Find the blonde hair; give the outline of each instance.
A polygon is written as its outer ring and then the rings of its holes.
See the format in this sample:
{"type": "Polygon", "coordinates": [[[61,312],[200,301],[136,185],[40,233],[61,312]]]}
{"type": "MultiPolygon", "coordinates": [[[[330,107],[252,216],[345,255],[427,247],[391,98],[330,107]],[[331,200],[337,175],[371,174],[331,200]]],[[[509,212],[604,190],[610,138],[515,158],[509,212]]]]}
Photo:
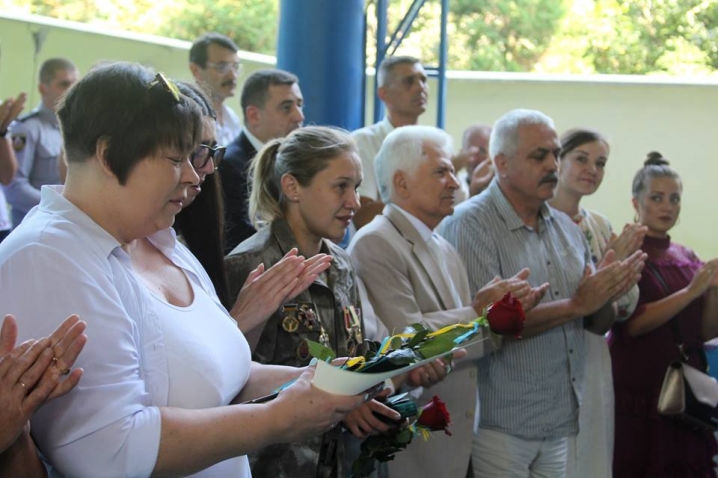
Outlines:
{"type": "Polygon", "coordinates": [[[347,131],[338,128],[314,126],[308,126],[293,131],[287,137],[273,140],[264,146],[253,162],[249,173],[252,178],[252,185],[249,201],[249,214],[253,224],[257,228],[276,219],[285,217],[287,202],[282,190],[281,179],[286,173],[295,177],[300,185],[305,187],[310,184],[315,175],[327,167],[329,161],[344,153],[357,153],[357,146],[347,131]]]}

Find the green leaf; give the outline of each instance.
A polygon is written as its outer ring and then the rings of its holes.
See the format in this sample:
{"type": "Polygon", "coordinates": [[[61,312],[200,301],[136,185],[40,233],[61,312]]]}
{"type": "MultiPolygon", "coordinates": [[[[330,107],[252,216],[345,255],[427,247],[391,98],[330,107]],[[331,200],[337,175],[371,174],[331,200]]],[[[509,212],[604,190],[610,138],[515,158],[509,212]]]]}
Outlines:
{"type": "Polygon", "coordinates": [[[305,339],[309,349],[309,353],[318,360],[329,362],[336,357],[335,353],[330,349],[319,343],[309,340],[305,339]]]}
{"type": "Polygon", "coordinates": [[[455,345],[453,338],[446,336],[450,334],[443,334],[433,338],[417,347],[417,351],[423,358],[427,359],[449,351],[453,349],[455,345]]]}
{"type": "Polygon", "coordinates": [[[425,329],[423,330],[418,330],[415,334],[409,341],[405,347],[412,348],[422,342],[428,334],[430,332],[429,331],[425,329]]]}

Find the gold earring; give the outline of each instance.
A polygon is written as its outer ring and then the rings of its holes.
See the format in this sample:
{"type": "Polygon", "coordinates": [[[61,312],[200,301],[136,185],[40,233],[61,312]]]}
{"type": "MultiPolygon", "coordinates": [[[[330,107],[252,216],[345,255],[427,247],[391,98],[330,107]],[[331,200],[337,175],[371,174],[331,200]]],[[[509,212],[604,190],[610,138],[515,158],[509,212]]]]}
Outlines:
{"type": "Polygon", "coordinates": [[[635,213],[633,221],[634,223],[638,223],[639,221],[639,217],[638,213],[635,213]]]}

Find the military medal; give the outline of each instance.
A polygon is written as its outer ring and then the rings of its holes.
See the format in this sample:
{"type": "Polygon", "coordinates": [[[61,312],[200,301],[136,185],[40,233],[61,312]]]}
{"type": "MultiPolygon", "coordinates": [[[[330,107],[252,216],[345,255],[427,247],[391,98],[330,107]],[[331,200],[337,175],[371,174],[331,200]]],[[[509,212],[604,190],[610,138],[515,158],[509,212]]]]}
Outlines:
{"type": "Polygon", "coordinates": [[[363,342],[363,337],[361,329],[361,323],[357,312],[353,305],[351,305],[344,308],[343,312],[345,325],[345,329],[347,333],[348,338],[346,342],[346,346],[349,356],[353,356],[356,352],[358,345],[363,342]]]}
{"type": "Polygon", "coordinates": [[[302,320],[302,322],[307,329],[312,330],[316,330],[317,324],[317,316],[311,305],[307,304],[300,304],[299,309],[298,315],[302,320]]]}
{"type": "Polygon", "coordinates": [[[310,356],[309,347],[306,341],[307,340],[302,340],[298,345],[296,349],[296,356],[299,360],[303,361],[307,360],[310,356]]]}
{"type": "Polygon", "coordinates": [[[287,315],[282,322],[282,326],[285,331],[289,333],[293,333],[297,331],[299,326],[299,320],[293,316],[287,315]]]}
{"type": "Polygon", "coordinates": [[[285,331],[289,333],[293,333],[297,331],[299,327],[299,321],[296,316],[297,316],[297,304],[287,304],[282,306],[282,310],[284,314],[286,314],[282,322],[282,327],[285,331]]]}
{"type": "Polygon", "coordinates": [[[330,340],[329,335],[326,331],[323,326],[320,325],[320,330],[319,343],[325,346],[326,347],[331,348],[330,340]]]}

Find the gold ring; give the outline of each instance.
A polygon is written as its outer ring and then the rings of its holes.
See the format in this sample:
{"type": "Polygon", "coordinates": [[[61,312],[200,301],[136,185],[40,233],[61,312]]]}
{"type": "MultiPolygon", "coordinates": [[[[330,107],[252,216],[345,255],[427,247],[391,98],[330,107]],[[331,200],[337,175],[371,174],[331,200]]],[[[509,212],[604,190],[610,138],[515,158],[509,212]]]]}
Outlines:
{"type": "Polygon", "coordinates": [[[61,375],[65,376],[69,374],[70,372],[70,368],[62,369],[59,366],[59,360],[57,357],[53,357],[52,361],[54,365],[60,373],[61,375]]]}
{"type": "Polygon", "coordinates": [[[28,388],[26,386],[26,384],[25,384],[21,381],[18,380],[19,385],[21,385],[24,389],[28,388]]]}

